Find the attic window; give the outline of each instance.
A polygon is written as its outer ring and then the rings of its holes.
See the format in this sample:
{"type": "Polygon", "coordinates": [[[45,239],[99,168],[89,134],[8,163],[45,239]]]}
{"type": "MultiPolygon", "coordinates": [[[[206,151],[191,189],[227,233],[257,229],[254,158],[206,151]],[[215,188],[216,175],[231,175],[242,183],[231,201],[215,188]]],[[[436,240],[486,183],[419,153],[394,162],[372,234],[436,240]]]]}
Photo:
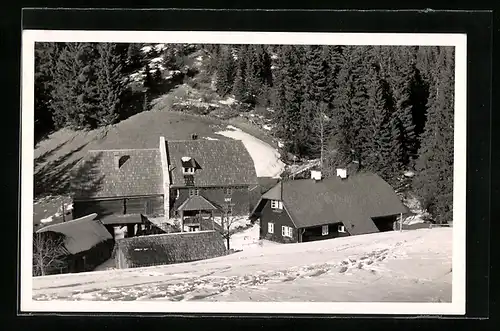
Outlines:
{"type": "Polygon", "coordinates": [[[195,170],[193,167],[183,167],[183,174],[194,174],[195,170]]]}
{"type": "Polygon", "coordinates": [[[281,201],[277,200],[271,200],[271,209],[279,209],[279,210],[283,209],[283,206],[281,201]]]}
{"type": "Polygon", "coordinates": [[[189,191],[189,195],[190,197],[194,196],[198,196],[199,194],[199,189],[190,189],[189,191]]]}
{"type": "Polygon", "coordinates": [[[115,152],[114,157],[115,169],[118,170],[122,167],[127,160],[131,158],[130,157],[129,155],[120,155],[116,153],[115,152]]]}

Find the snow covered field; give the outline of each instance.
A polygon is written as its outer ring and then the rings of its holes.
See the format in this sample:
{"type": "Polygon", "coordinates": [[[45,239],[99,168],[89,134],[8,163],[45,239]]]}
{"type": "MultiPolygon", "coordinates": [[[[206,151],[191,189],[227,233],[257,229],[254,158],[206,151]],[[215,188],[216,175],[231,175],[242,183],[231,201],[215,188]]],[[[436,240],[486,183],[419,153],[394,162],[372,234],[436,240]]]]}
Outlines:
{"type": "Polygon", "coordinates": [[[218,301],[292,301],[331,302],[340,301],[369,302],[451,302],[452,250],[452,228],[440,228],[395,232],[388,232],[307,243],[279,245],[280,244],[258,246],[227,256],[190,263],[144,268],[37,277],[33,279],[33,300],[156,300],[179,301],[193,300],[218,301]]]}
{"type": "Polygon", "coordinates": [[[258,177],[278,177],[283,172],[285,165],[280,159],[280,154],[276,149],[259,139],[245,132],[240,129],[230,125],[226,127],[230,130],[215,132],[218,134],[237,140],[241,140],[249,152],[254,162],[256,173],[258,177]]]}

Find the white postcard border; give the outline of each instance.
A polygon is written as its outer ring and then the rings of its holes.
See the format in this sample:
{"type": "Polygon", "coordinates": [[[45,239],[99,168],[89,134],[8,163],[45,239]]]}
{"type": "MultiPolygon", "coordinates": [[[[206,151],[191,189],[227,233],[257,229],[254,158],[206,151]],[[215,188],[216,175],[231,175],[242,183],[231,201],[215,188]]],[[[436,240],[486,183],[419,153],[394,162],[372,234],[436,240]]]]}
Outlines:
{"type": "Polygon", "coordinates": [[[465,284],[466,270],[465,266],[466,202],[466,91],[467,49],[466,51],[466,34],[418,34],[396,33],[302,33],[278,32],[144,31],[28,30],[24,30],[22,36],[22,66],[21,93],[22,97],[21,132],[21,243],[32,243],[34,148],[34,42],[48,41],[61,42],[118,42],[173,43],[236,44],[289,44],[362,45],[396,45],[455,46],[455,112],[454,135],[453,241],[452,270],[452,303],[404,303],[310,302],[148,302],[49,301],[45,302],[32,300],[32,244],[21,244],[20,307],[21,312],[104,312],[159,313],[240,313],[275,314],[402,314],[465,315],[465,284]]]}

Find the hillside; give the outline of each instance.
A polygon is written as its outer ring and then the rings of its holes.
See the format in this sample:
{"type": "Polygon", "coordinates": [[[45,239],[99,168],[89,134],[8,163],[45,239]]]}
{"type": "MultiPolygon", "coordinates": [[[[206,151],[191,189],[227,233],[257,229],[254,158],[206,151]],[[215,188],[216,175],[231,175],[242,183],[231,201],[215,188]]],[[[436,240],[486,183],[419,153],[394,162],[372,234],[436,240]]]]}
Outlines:
{"type": "Polygon", "coordinates": [[[397,232],[388,232],[297,244],[278,245],[265,242],[260,246],[227,256],[213,259],[183,264],[156,267],[37,277],[33,279],[33,299],[38,300],[56,299],[69,300],[155,300],[181,301],[192,300],[219,301],[311,301],[430,302],[451,302],[452,256],[452,228],[436,228],[397,232]]]}

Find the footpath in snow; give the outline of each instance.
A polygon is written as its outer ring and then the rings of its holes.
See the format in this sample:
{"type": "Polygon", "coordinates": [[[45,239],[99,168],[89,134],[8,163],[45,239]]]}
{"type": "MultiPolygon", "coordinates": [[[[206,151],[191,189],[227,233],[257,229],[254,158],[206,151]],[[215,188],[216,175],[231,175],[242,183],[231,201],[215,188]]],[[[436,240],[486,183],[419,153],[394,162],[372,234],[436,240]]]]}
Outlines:
{"type": "Polygon", "coordinates": [[[143,268],[38,277],[33,279],[33,299],[38,300],[157,300],[180,301],[193,300],[226,301],[331,301],[382,302],[386,301],[413,302],[451,302],[451,284],[452,228],[438,228],[395,232],[389,232],[334,239],[308,243],[256,247],[223,257],[190,263],[143,268]]]}

